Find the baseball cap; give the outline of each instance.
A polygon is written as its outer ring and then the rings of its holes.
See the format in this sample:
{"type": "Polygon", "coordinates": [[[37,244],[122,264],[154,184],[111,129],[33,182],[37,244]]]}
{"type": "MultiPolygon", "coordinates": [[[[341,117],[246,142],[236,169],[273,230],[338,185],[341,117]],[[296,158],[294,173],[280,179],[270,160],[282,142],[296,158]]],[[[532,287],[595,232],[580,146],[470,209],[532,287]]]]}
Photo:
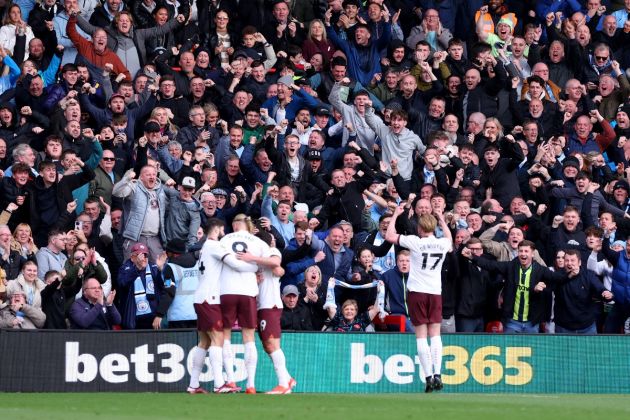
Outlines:
{"type": "Polygon", "coordinates": [[[315,112],[315,115],[320,116],[330,116],[331,114],[329,109],[325,107],[318,107],[315,112]]]}
{"type": "Polygon", "coordinates": [[[626,192],[630,192],[630,187],[627,181],[623,180],[618,180],[614,185],[614,186],[613,190],[622,189],[626,190],[626,192]]]}
{"type": "Polygon", "coordinates": [[[125,100],[125,98],[122,94],[116,93],[115,93],[109,98],[108,103],[111,103],[112,100],[117,97],[122,99],[125,100]]]}
{"type": "Polygon", "coordinates": [[[154,121],[150,121],[144,124],[144,132],[158,132],[160,131],[160,127],[158,123],[154,121]]]}
{"type": "Polygon", "coordinates": [[[302,211],[306,213],[309,213],[309,209],[308,205],[309,204],[296,202],[294,206],[294,210],[297,211],[302,211]]]}
{"type": "Polygon", "coordinates": [[[148,254],[148,248],[142,243],[136,243],[131,249],[132,256],[134,254],[148,254]]]}
{"type": "Polygon", "coordinates": [[[309,149],[307,153],[306,158],[308,160],[322,160],[321,152],[319,150],[313,149],[309,149]]]}
{"type": "Polygon", "coordinates": [[[563,169],[567,167],[573,167],[579,171],[580,167],[578,159],[573,156],[569,156],[562,162],[563,168],[563,169]]]}
{"type": "Polygon", "coordinates": [[[277,81],[278,84],[283,84],[289,87],[291,87],[294,83],[293,77],[289,75],[287,75],[280,77],[277,81]]]}
{"type": "Polygon", "coordinates": [[[181,183],[181,186],[185,188],[195,188],[195,180],[191,177],[184,177],[181,183]]]}
{"type": "Polygon", "coordinates": [[[299,292],[297,287],[293,285],[288,285],[284,287],[282,291],[282,295],[283,297],[291,294],[298,296],[299,296],[299,292]]]}
{"type": "Polygon", "coordinates": [[[223,196],[227,196],[228,194],[226,190],[221,188],[216,188],[211,190],[212,194],[216,196],[218,195],[223,196]]]}
{"type": "Polygon", "coordinates": [[[624,247],[624,249],[626,244],[625,242],[620,240],[616,240],[610,245],[611,249],[613,247],[624,247]]]}

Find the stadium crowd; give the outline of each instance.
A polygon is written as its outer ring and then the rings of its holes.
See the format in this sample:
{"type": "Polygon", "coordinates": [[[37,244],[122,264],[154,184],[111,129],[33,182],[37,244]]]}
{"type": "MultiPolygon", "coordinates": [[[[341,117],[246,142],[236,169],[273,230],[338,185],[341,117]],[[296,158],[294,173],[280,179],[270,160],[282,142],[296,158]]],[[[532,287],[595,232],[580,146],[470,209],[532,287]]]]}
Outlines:
{"type": "Polygon", "coordinates": [[[281,251],[282,330],[362,331],[388,327],[378,320],[387,314],[408,317],[407,282],[411,266],[442,267],[442,332],[521,332],[622,333],[630,313],[630,41],[630,0],[195,0],[39,0],[0,1],[0,54],[4,70],[0,79],[0,294],[0,328],[114,329],[195,327],[193,297],[199,270],[199,255],[210,227],[251,221],[255,232],[281,251]],[[421,216],[435,216],[435,238],[453,237],[453,249],[442,262],[431,253],[412,261],[409,251],[387,239],[390,222],[400,235],[416,235],[421,216]]]}

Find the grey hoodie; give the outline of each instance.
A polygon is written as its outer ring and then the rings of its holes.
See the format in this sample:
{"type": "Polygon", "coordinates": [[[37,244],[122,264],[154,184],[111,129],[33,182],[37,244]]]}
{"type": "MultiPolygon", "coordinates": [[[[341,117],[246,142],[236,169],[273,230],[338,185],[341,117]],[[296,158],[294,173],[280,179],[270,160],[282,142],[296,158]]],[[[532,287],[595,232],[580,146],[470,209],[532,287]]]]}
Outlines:
{"type": "Polygon", "coordinates": [[[194,198],[189,202],[185,202],[180,199],[178,190],[169,188],[165,188],[165,192],[169,198],[168,212],[165,223],[165,229],[167,241],[178,238],[186,241],[188,248],[197,243],[197,239],[196,235],[201,222],[200,216],[201,206],[200,202],[194,198]]]}
{"type": "Polygon", "coordinates": [[[382,152],[382,160],[388,164],[393,159],[397,159],[399,173],[404,180],[411,179],[413,168],[414,154],[417,149],[422,155],[426,149],[419,136],[407,128],[403,128],[400,134],[394,134],[389,127],[385,125],[381,119],[375,115],[374,108],[368,107],[365,114],[365,119],[369,127],[373,129],[381,140],[382,152]]]}
{"type": "Polygon", "coordinates": [[[66,255],[62,251],[56,254],[46,247],[42,247],[36,254],[36,256],[38,271],[38,278],[44,279],[46,272],[52,270],[59,271],[63,270],[65,263],[67,259],[66,255]]]}

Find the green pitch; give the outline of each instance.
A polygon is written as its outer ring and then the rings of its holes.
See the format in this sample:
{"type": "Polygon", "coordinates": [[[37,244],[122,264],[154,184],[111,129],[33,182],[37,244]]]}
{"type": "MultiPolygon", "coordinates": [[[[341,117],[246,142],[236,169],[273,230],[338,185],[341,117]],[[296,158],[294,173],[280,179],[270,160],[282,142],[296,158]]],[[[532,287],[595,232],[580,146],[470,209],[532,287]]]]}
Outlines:
{"type": "Polygon", "coordinates": [[[343,394],[296,394],[283,396],[245,395],[130,394],[99,393],[83,394],[72,393],[62,394],[0,394],[0,411],[3,419],[123,419],[193,419],[197,418],[228,419],[316,419],[320,420],[353,419],[411,419],[432,417],[439,420],[454,419],[503,419],[517,420],[568,419],[574,420],[591,419],[630,419],[630,397],[618,395],[522,395],[500,394],[378,394],[365,395],[343,394]]]}

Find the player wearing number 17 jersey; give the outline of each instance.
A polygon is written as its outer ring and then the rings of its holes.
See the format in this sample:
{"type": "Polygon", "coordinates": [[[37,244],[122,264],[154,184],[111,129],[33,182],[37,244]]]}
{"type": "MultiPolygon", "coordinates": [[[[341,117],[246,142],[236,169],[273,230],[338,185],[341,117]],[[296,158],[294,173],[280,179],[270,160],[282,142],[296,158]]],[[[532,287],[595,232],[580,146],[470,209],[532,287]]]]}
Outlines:
{"type": "Polygon", "coordinates": [[[445,222],[442,214],[438,214],[438,220],[432,215],[420,215],[418,226],[418,236],[398,235],[395,230],[395,223],[397,218],[404,210],[404,206],[398,206],[395,211],[386,233],[386,240],[392,243],[397,244],[410,250],[411,254],[411,264],[407,286],[408,291],[407,300],[410,317],[415,330],[418,354],[426,379],[426,385],[425,392],[442,389],[441,372],[442,346],[440,331],[442,316],[441,278],[441,269],[447,253],[452,250],[452,239],[449,227],[445,222]],[[436,238],[434,234],[438,221],[444,234],[443,238],[436,238]],[[427,341],[427,334],[430,338],[431,346],[427,341]]]}

